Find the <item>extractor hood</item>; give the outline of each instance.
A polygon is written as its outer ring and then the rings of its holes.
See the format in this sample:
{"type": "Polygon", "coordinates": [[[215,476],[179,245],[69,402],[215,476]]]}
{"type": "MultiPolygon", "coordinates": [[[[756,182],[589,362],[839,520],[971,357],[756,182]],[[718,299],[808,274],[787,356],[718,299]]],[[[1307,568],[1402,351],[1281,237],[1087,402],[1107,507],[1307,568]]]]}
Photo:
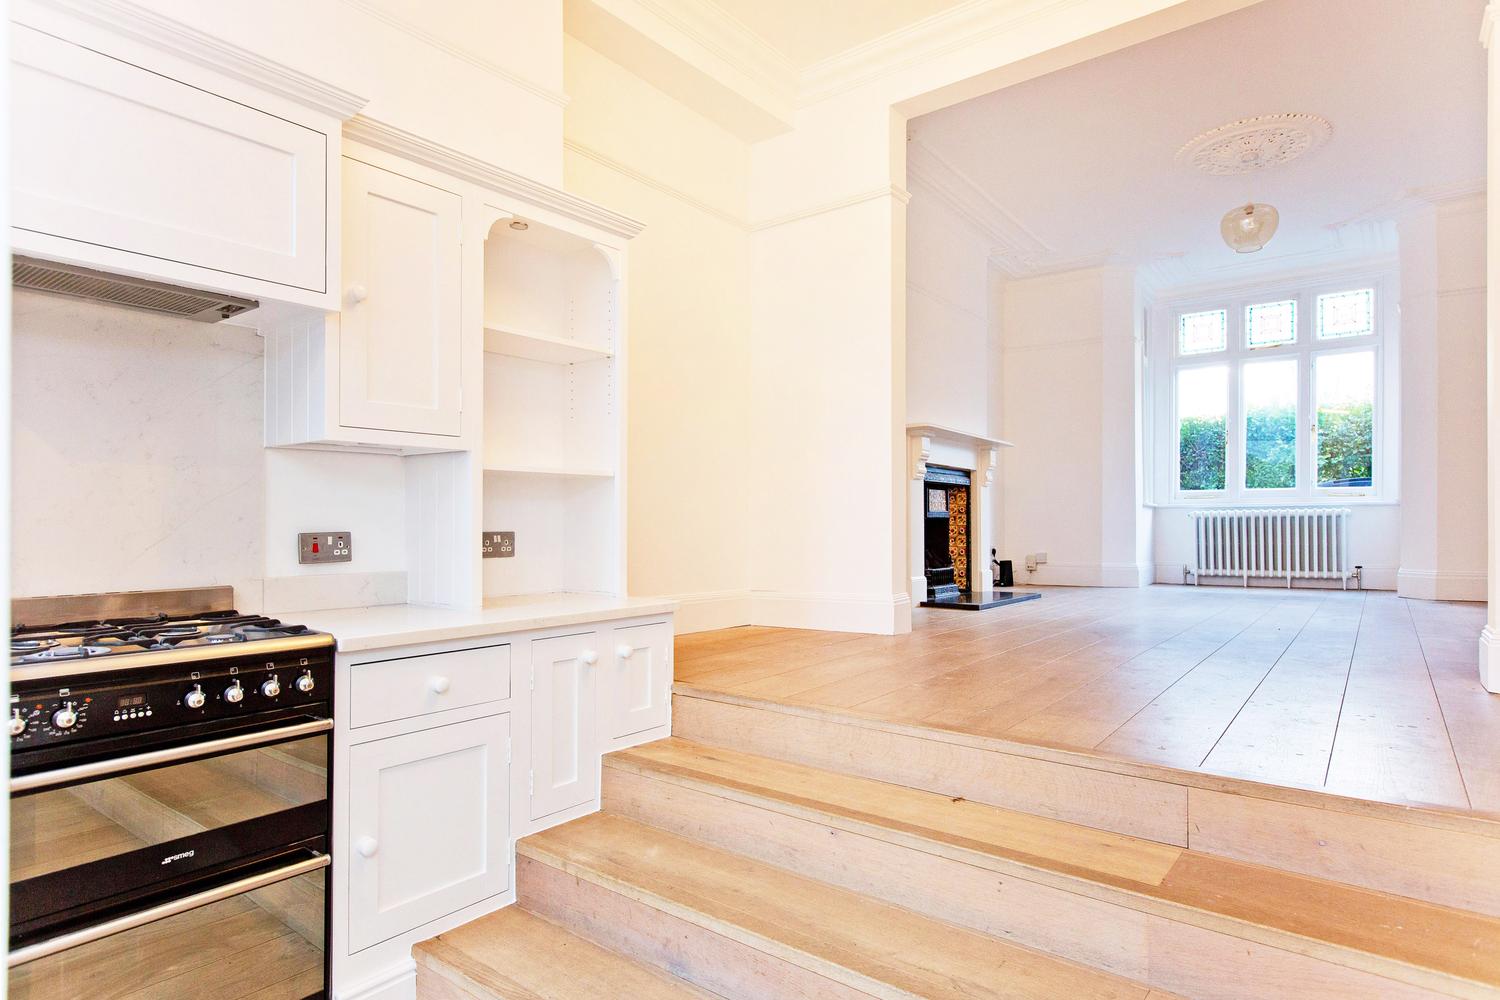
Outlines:
{"type": "Polygon", "coordinates": [[[258,307],[259,303],[253,300],[34,258],[15,256],[13,260],[13,285],[20,288],[104,302],[126,307],[205,322],[216,322],[233,317],[258,307]]]}

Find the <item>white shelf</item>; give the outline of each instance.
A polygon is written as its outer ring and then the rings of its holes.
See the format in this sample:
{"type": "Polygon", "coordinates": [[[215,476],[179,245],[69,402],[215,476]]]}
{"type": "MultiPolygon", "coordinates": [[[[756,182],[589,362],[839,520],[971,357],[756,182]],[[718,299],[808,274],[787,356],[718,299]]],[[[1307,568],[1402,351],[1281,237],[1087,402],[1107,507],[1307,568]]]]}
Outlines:
{"type": "Polygon", "coordinates": [[[484,344],[484,352],[555,364],[570,364],[612,358],[613,351],[550,334],[509,328],[486,326],[484,344]]]}
{"type": "Polygon", "coordinates": [[[572,467],[566,466],[551,467],[547,466],[534,466],[503,464],[486,464],[483,471],[491,473],[588,478],[613,478],[615,474],[614,470],[606,468],[572,467]]]}

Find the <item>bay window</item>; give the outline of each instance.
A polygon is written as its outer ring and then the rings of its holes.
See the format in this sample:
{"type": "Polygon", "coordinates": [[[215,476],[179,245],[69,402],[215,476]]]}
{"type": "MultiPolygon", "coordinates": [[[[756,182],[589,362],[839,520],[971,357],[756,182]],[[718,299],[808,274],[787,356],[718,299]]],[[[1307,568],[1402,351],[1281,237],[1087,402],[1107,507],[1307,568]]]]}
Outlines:
{"type": "Polygon", "coordinates": [[[1260,290],[1161,306],[1155,311],[1163,333],[1153,354],[1170,353],[1164,364],[1154,366],[1157,425],[1166,424],[1155,448],[1159,500],[1237,504],[1314,502],[1340,498],[1383,499],[1392,478],[1383,467],[1382,429],[1385,425],[1385,279],[1371,275],[1359,281],[1260,290]]]}

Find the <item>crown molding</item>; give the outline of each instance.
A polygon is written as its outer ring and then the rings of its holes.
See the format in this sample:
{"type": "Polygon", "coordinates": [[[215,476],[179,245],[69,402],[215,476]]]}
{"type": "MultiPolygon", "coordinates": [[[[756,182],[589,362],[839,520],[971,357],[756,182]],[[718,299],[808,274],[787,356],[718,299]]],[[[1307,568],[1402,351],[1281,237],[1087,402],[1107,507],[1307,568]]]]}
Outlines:
{"type": "Polygon", "coordinates": [[[382,121],[361,115],[345,123],[343,133],[345,138],[404,158],[470,182],[502,195],[509,196],[629,240],[642,232],[643,224],[571,194],[545,185],[519,174],[426,139],[382,121]]]}
{"type": "Polygon", "coordinates": [[[925,190],[971,226],[991,246],[988,255],[992,264],[1011,277],[1025,276],[1040,266],[1042,261],[1054,255],[1054,250],[996,202],[980,185],[919,139],[913,138],[907,142],[907,172],[919,192],[925,190]]]}
{"type": "Polygon", "coordinates": [[[369,103],[367,98],[279,62],[262,57],[251,50],[202,31],[183,22],[165,16],[129,0],[30,0],[12,7],[12,17],[24,25],[26,7],[46,8],[98,26],[118,36],[150,47],[240,81],[304,107],[345,121],[369,103]]]}
{"type": "Polygon", "coordinates": [[[1028,22],[1089,2],[1083,0],[967,0],[957,5],[805,67],[798,76],[799,106],[812,105],[902,69],[1014,30],[1028,22]]]}
{"type": "Polygon", "coordinates": [[[341,0],[345,5],[367,16],[380,21],[400,32],[448,55],[482,70],[522,90],[559,107],[566,107],[569,102],[567,94],[514,72],[477,52],[444,39],[415,23],[394,14],[370,0],[341,0]]]}
{"type": "Polygon", "coordinates": [[[595,148],[571,139],[564,139],[564,149],[593,161],[610,170],[643,185],[673,198],[704,214],[708,215],[742,231],[748,231],[751,227],[746,219],[719,208],[690,194],[683,190],[624,163],[595,148]]]}
{"type": "Polygon", "coordinates": [[[784,54],[712,0],[634,0],[641,6],[744,75],[769,85],[774,91],[790,96],[796,93],[797,69],[784,54]]]}
{"type": "Polygon", "coordinates": [[[911,200],[911,193],[901,186],[893,184],[853,194],[845,198],[760,221],[751,223],[750,232],[755,233],[884,198],[890,198],[904,206],[911,200]]]}

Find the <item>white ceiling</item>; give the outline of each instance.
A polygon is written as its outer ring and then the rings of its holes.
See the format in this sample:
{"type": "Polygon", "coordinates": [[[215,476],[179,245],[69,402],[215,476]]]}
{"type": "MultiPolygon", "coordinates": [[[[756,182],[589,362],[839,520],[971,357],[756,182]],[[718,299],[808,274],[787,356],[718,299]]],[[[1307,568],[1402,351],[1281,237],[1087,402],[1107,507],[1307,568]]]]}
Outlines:
{"type": "Polygon", "coordinates": [[[968,206],[997,244],[996,261],[1017,276],[1104,261],[1151,265],[1160,284],[1212,279],[1226,268],[1291,266],[1336,254],[1388,248],[1392,227],[1383,224],[1412,193],[1439,194],[1478,189],[1485,171],[1485,60],[1477,37],[1485,0],[1266,0],[1250,8],[916,119],[910,151],[914,200],[936,188],[968,206]],[[1237,176],[1210,176],[1174,161],[1178,148],[1201,132],[1242,118],[1280,112],[1309,112],[1330,119],[1335,133],[1326,145],[1289,164],[1237,176]],[[1240,258],[1222,244],[1217,228],[1223,212],[1251,200],[1269,202],[1281,212],[1281,230],[1265,251],[1240,258]]]}
{"type": "Polygon", "coordinates": [[[710,0],[712,4],[777,50],[798,70],[958,5],[965,0],[780,0],[710,0]]]}

